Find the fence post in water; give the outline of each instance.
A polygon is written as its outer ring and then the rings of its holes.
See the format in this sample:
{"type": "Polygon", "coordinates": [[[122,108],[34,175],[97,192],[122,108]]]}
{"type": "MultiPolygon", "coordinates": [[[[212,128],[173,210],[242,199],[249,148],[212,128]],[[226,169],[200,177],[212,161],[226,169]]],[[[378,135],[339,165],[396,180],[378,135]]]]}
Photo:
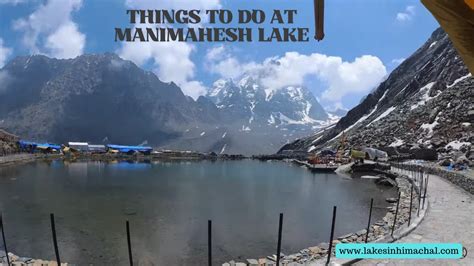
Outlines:
{"type": "Polygon", "coordinates": [[[278,237],[277,252],[276,265],[279,266],[280,259],[281,253],[281,249],[282,233],[283,217],[283,213],[280,213],[279,220],[279,226],[278,237]]]}
{"type": "Polygon", "coordinates": [[[333,215],[332,220],[331,231],[329,243],[328,256],[326,264],[328,265],[330,261],[332,253],[332,249],[334,233],[335,226],[336,216],[337,207],[335,205],[333,208],[333,215]]]}
{"type": "Polygon", "coordinates": [[[398,197],[396,210],[393,224],[391,235],[393,237],[394,232],[396,224],[397,218],[399,207],[401,195],[401,192],[399,192],[398,197]]]}
{"type": "Polygon", "coordinates": [[[425,204],[425,200],[427,192],[428,178],[430,176],[427,176],[425,182],[424,193],[423,198],[423,202],[422,209],[424,209],[425,204]]]}
{"type": "Polygon", "coordinates": [[[371,198],[370,207],[369,216],[367,228],[366,232],[365,243],[367,243],[368,239],[368,237],[370,229],[370,225],[372,212],[373,204],[373,198],[371,198]]]}
{"type": "Polygon", "coordinates": [[[60,258],[57,241],[57,237],[56,233],[55,222],[54,214],[52,212],[50,215],[51,226],[53,241],[55,253],[56,259],[58,265],[61,265],[60,258]]]}
{"type": "Polygon", "coordinates": [[[421,204],[421,198],[423,194],[424,188],[424,179],[420,179],[419,195],[420,201],[420,206],[421,204]]]}
{"type": "Polygon", "coordinates": [[[130,230],[129,222],[127,219],[126,224],[126,228],[127,240],[128,250],[129,260],[130,266],[133,266],[133,262],[132,251],[131,243],[130,230]]]}
{"type": "Polygon", "coordinates": [[[3,217],[1,213],[0,214],[0,225],[2,236],[3,243],[6,255],[7,263],[8,266],[10,266],[10,264],[8,252],[6,241],[3,222],[3,217]]]}
{"type": "Polygon", "coordinates": [[[410,200],[409,213],[408,226],[410,226],[412,213],[412,207],[413,195],[413,191],[414,187],[413,189],[414,184],[412,184],[411,187],[410,196],[410,200]]]}
{"type": "Polygon", "coordinates": [[[208,265],[211,266],[212,264],[212,220],[208,220],[208,265]]]}

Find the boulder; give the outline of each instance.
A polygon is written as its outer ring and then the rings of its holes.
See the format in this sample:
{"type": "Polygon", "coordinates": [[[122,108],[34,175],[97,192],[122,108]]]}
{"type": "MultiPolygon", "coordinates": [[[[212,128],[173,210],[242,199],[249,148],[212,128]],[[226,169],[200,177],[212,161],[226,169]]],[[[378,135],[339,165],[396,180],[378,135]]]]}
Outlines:
{"type": "Polygon", "coordinates": [[[376,184],[385,186],[394,187],[398,184],[393,180],[389,178],[379,178],[381,179],[376,179],[375,182],[376,184]]]}

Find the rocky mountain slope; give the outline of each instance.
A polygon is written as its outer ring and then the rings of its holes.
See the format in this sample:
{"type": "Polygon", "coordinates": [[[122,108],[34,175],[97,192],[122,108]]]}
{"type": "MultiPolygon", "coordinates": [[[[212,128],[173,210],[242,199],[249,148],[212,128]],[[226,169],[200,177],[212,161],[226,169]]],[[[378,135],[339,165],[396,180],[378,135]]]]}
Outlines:
{"type": "Polygon", "coordinates": [[[437,29],[425,44],[393,71],[390,75],[374,92],[370,94],[357,106],[352,109],[337,124],[309,137],[300,139],[282,147],[279,153],[308,152],[328,147],[334,148],[339,144],[339,140],[344,131],[350,146],[355,147],[365,146],[383,148],[396,148],[400,149],[427,148],[435,149],[441,154],[474,156],[470,151],[474,136],[473,126],[474,118],[474,79],[465,66],[445,32],[441,29],[437,29]]]}
{"type": "Polygon", "coordinates": [[[195,100],[184,95],[177,85],[160,81],[153,73],[141,69],[131,62],[123,60],[116,55],[109,54],[85,55],[73,59],[59,60],[40,55],[16,58],[0,70],[0,127],[26,139],[64,143],[68,141],[86,141],[96,143],[140,144],[145,143],[157,147],[207,152],[255,154],[275,152],[288,141],[307,135],[321,126],[334,121],[337,117],[328,115],[309,91],[301,87],[288,87],[268,95],[259,87],[258,82],[249,78],[240,80],[236,85],[231,81],[218,81],[209,95],[195,100]]]}
{"type": "Polygon", "coordinates": [[[68,60],[57,60],[42,56],[18,57],[5,66],[1,71],[4,81],[0,90],[0,126],[24,138],[62,142],[77,140],[100,142],[105,139],[113,142],[126,143],[139,143],[145,140],[156,145],[163,143],[178,136],[185,126],[216,121],[215,116],[200,101],[196,102],[185,96],[175,84],[163,83],[154,75],[139,68],[132,63],[121,59],[112,53],[102,55],[86,55],[68,60]]]}
{"type": "Polygon", "coordinates": [[[2,156],[14,153],[18,151],[18,149],[16,143],[18,141],[18,137],[0,129],[0,156],[2,156]]]}

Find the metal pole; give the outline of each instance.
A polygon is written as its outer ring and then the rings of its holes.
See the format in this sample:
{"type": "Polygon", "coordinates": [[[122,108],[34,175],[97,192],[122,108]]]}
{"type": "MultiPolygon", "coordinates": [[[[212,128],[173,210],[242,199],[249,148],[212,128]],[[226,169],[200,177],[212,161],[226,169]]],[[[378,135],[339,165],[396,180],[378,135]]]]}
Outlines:
{"type": "Polygon", "coordinates": [[[395,229],[396,223],[399,207],[400,202],[401,192],[399,192],[397,204],[394,220],[394,221],[392,229],[391,235],[393,238],[393,234],[395,229]]]}
{"type": "Polygon", "coordinates": [[[0,212],[0,224],[2,236],[5,252],[6,253],[7,265],[10,266],[10,264],[8,252],[6,241],[5,235],[4,231],[3,218],[2,214],[0,212]]]}
{"type": "Polygon", "coordinates": [[[54,214],[52,212],[50,215],[51,225],[51,227],[53,239],[54,248],[56,257],[57,264],[60,265],[61,265],[60,258],[57,241],[57,237],[56,233],[55,222],[54,214]]]}
{"type": "Polygon", "coordinates": [[[280,213],[279,220],[279,225],[278,238],[277,251],[276,266],[279,266],[281,253],[281,249],[282,233],[283,217],[283,213],[280,213]]]}
{"type": "Polygon", "coordinates": [[[326,264],[328,265],[330,262],[331,257],[332,253],[332,245],[334,234],[335,225],[336,217],[337,208],[335,205],[333,208],[333,213],[332,222],[330,238],[329,243],[328,255],[326,264]]]}
{"type": "Polygon", "coordinates": [[[409,227],[411,222],[412,208],[413,192],[413,185],[411,185],[410,200],[409,215],[408,225],[409,227]]]}
{"type": "Polygon", "coordinates": [[[369,217],[367,227],[365,241],[366,244],[368,240],[368,237],[370,229],[370,225],[372,212],[373,204],[373,198],[371,198],[370,206],[369,217]]]}
{"type": "Polygon", "coordinates": [[[427,175],[425,182],[424,192],[423,199],[423,203],[422,207],[424,210],[426,196],[427,192],[428,181],[428,177],[427,175]]]}
{"type": "Polygon", "coordinates": [[[127,219],[126,224],[126,228],[127,240],[128,250],[129,260],[130,266],[133,266],[133,262],[132,251],[131,243],[130,230],[129,222],[127,219]]]}
{"type": "Polygon", "coordinates": [[[208,220],[208,265],[211,266],[212,266],[212,220],[208,220]]]}
{"type": "Polygon", "coordinates": [[[424,188],[424,180],[422,179],[420,179],[420,183],[419,194],[420,200],[421,202],[421,198],[423,194],[424,188]]]}

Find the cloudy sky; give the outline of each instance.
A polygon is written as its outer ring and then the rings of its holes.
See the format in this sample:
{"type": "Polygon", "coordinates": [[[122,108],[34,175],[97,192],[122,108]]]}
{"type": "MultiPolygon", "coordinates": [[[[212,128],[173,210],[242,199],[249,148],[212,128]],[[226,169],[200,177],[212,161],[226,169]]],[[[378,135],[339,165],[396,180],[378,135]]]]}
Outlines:
{"type": "Polygon", "coordinates": [[[119,27],[129,27],[126,9],[214,9],[221,8],[233,10],[244,9],[261,9],[270,14],[273,9],[296,9],[298,13],[294,27],[309,27],[313,31],[314,24],[312,0],[256,0],[250,1],[230,0],[36,0],[0,0],[0,67],[17,55],[42,54],[58,58],[72,58],[85,53],[114,52],[157,74],[164,81],[175,81],[186,94],[196,97],[203,94],[218,78],[231,78],[236,79],[244,73],[255,74],[265,71],[266,75],[262,81],[269,89],[277,89],[283,86],[301,84],[309,87],[323,105],[329,108],[340,107],[351,108],[399,64],[422,44],[439,25],[424,7],[417,0],[336,0],[326,1],[326,37],[323,42],[293,43],[232,43],[226,44],[204,43],[122,43],[114,41],[114,28],[119,27]]]}

